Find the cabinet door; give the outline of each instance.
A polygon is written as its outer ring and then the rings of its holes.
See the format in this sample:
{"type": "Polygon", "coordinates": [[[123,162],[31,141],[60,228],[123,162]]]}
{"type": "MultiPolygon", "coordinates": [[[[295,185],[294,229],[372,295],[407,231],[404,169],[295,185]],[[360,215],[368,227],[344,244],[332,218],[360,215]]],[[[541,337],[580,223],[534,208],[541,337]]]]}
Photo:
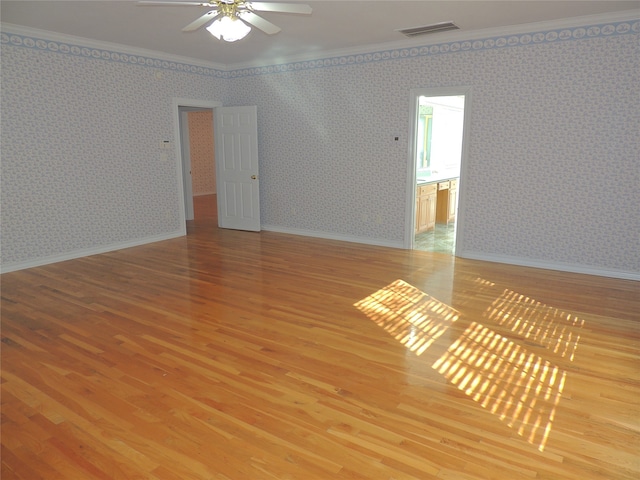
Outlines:
{"type": "Polygon", "coordinates": [[[448,209],[448,222],[452,222],[455,221],[456,209],[457,191],[456,187],[449,190],[448,209]]]}
{"type": "Polygon", "coordinates": [[[449,203],[449,182],[440,182],[438,185],[437,199],[436,214],[436,223],[441,224],[446,224],[448,221],[449,211],[448,207],[449,203]]]}
{"type": "Polygon", "coordinates": [[[427,185],[420,185],[417,190],[416,209],[416,234],[434,228],[436,224],[436,200],[438,193],[438,185],[435,183],[431,183],[427,185]]]}
{"type": "Polygon", "coordinates": [[[426,226],[426,230],[429,230],[435,228],[436,218],[437,194],[435,191],[427,195],[427,206],[428,212],[426,220],[427,225],[426,226]]]}
{"type": "Polygon", "coordinates": [[[423,195],[418,198],[418,211],[417,216],[418,232],[422,232],[428,230],[429,227],[430,197],[429,195],[423,195]]]}
{"type": "Polygon", "coordinates": [[[435,220],[437,189],[437,184],[422,185],[417,188],[416,220],[416,233],[419,233],[435,227],[435,220]]]}

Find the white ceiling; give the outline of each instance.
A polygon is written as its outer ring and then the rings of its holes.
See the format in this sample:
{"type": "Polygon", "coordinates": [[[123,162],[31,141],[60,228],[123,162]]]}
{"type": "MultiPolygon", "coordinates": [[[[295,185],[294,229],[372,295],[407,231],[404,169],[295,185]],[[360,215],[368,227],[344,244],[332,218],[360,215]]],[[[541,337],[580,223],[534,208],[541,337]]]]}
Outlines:
{"type": "Polygon", "coordinates": [[[5,23],[165,53],[230,67],[262,64],[291,59],[315,58],[327,53],[350,49],[363,49],[383,45],[417,45],[469,35],[479,30],[495,29],[529,23],[546,22],[584,16],[633,11],[640,12],[640,1],[594,0],[510,0],[494,1],[416,0],[412,1],[394,0],[345,1],[340,0],[298,1],[282,0],[282,3],[304,3],[314,8],[311,16],[279,13],[260,13],[263,17],[282,28],[278,34],[269,36],[254,28],[248,37],[233,44],[215,40],[204,28],[192,33],[182,33],[181,29],[207,11],[209,7],[189,6],[140,6],[134,1],[1,0],[0,5],[0,20],[5,23]],[[453,20],[462,30],[409,39],[395,30],[453,20]]]}

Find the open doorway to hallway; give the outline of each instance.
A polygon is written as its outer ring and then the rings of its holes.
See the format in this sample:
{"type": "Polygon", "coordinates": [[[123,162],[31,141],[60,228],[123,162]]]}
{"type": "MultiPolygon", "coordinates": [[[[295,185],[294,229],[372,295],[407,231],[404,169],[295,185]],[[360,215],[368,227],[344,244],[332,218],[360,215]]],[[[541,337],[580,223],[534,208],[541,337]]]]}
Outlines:
{"type": "Polygon", "coordinates": [[[181,151],[183,170],[185,214],[186,221],[217,221],[217,202],[213,118],[213,108],[186,106],[179,106],[181,151]]]}
{"type": "Polygon", "coordinates": [[[448,95],[434,95],[425,91],[416,93],[416,103],[413,157],[415,175],[413,179],[415,187],[415,219],[412,245],[414,249],[454,255],[458,212],[458,197],[463,151],[465,107],[465,94],[461,92],[448,95]]]}
{"type": "Polygon", "coordinates": [[[244,106],[224,107],[216,102],[197,102],[191,105],[183,103],[182,99],[174,99],[174,105],[177,145],[182,167],[180,180],[183,192],[181,199],[184,215],[185,223],[194,219],[193,199],[195,194],[216,195],[218,227],[223,228],[252,231],[260,231],[259,172],[258,157],[257,106],[244,106]],[[193,192],[193,168],[191,151],[195,148],[187,131],[190,125],[189,114],[205,108],[210,119],[204,126],[202,136],[209,144],[205,157],[206,163],[204,171],[211,174],[210,189],[203,192],[193,192]]]}
{"type": "Polygon", "coordinates": [[[217,226],[217,202],[215,158],[214,147],[213,109],[202,109],[188,112],[189,137],[192,190],[195,221],[209,221],[214,220],[217,226]]]}

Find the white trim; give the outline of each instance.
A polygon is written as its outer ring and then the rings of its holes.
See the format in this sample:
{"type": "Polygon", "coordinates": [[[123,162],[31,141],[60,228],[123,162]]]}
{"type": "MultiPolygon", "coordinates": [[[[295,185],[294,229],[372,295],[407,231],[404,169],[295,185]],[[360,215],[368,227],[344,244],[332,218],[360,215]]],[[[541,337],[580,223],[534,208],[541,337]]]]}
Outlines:
{"type": "Polygon", "coordinates": [[[432,37],[419,37],[390,42],[340,49],[326,50],[277,58],[272,58],[233,64],[222,64],[204,61],[199,59],[169,54],[159,51],[137,48],[116,43],[93,40],[88,38],[69,35],[7,23],[0,23],[0,31],[13,33],[19,35],[41,37],[63,43],[78,43],[85,47],[103,49],[114,49],[125,54],[145,56],[217,70],[223,74],[239,70],[308,61],[315,61],[328,58],[373,53],[383,50],[389,50],[436,45],[441,43],[469,41],[509,35],[519,35],[540,30],[581,27],[599,23],[633,21],[638,19],[637,9],[611,13],[574,17],[557,20],[514,25],[504,27],[483,29],[468,31],[453,31],[441,33],[432,37]]]}
{"type": "Polygon", "coordinates": [[[191,165],[190,142],[188,111],[191,108],[178,106],[179,112],[180,148],[180,158],[182,169],[184,194],[182,196],[185,207],[185,221],[194,220],[193,189],[191,171],[192,167],[191,165]]]}
{"type": "Polygon", "coordinates": [[[373,239],[365,237],[357,237],[332,233],[311,230],[282,227],[274,225],[261,225],[261,229],[264,231],[268,231],[323,239],[349,242],[375,246],[379,246],[393,248],[403,248],[402,241],[395,242],[373,239]]]}
{"type": "Polygon", "coordinates": [[[640,273],[628,271],[604,269],[596,267],[585,266],[574,264],[556,263],[539,261],[525,258],[500,255],[485,254],[480,252],[469,251],[462,253],[458,252],[457,256],[461,258],[519,266],[551,270],[564,272],[581,274],[629,280],[640,281],[640,273]]]}
{"type": "Polygon", "coordinates": [[[519,35],[540,30],[546,30],[579,27],[596,23],[601,23],[636,20],[638,16],[638,10],[627,11],[567,18],[558,20],[514,25],[504,27],[481,29],[470,31],[461,30],[445,32],[432,36],[419,36],[414,38],[355,47],[320,51],[278,58],[276,62],[274,58],[233,64],[227,64],[224,69],[228,71],[269,66],[275,64],[283,64],[318,60],[333,57],[339,57],[377,52],[388,50],[427,46],[443,43],[474,40],[509,35],[519,35]]]}
{"type": "MultiPolygon", "coordinates": [[[[458,252],[460,258],[550,270],[636,281],[640,281],[640,273],[617,270],[602,269],[595,267],[585,267],[580,265],[544,262],[518,257],[485,254],[471,251],[462,253],[458,252]]],[[[96,255],[172,239],[185,235],[180,231],[167,234],[148,237],[132,241],[117,243],[96,248],[84,249],[29,261],[12,263],[0,266],[0,274],[52,264],[64,261],[96,255]]],[[[332,240],[393,248],[403,248],[402,242],[392,242],[359,237],[339,235],[323,232],[266,225],[262,225],[262,230],[267,231],[332,240]]]]}
{"type": "Polygon", "coordinates": [[[413,249],[415,237],[416,211],[416,172],[417,168],[416,161],[417,156],[416,147],[416,138],[419,103],[419,97],[423,89],[410,89],[410,96],[411,102],[409,110],[409,126],[410,130],[407,136],[409,140],[408,151],[407,174],[407,185],[405,193],[405,225],[403,237],[403,247],[406,249],[413,249]]]}
{"type": "MultiPolygon", "coordinates": [[[[640,281],[640,273],[618,270],[602,269],[595,267],[588,267],[572,264],[544,262],[518,257],[495,255],[489,255],[477,252],[458,252],[457,257],[468,259],[526,267],[537,268],[570,273],[598,276],[620,279],[640,281]]],[[[360,237],[349,236],[303,229],[290,228],[271,225],[261,225],[262,230],[266,231],[331,240],[343,241],[367,245],[394,248],[403,248],[402,242],[393,242],[360,237]]]]}
{"type": "Polygon", "coordinates": [[[125,242],[121,242],[99,247],[77,250],[63,254],[50,256],[22,262],[11,263],[0,266],[0,273],[4,273],[51,264],[74,259],[105,253],[157,242],[184,236],[183,231],[175,231],[171,233],[147,237],[140,239],[125,242]]]}

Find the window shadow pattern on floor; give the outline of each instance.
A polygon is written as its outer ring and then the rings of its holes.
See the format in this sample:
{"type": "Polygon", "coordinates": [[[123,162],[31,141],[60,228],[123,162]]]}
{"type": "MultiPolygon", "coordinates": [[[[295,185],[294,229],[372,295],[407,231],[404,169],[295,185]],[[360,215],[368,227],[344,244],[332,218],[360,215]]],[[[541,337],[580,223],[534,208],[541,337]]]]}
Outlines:
{"type": "MultiPolygon", "coordinates": [[[[534,348],[538,348],[573,362],[584,321],[575,315],[549,306],[509,289],[504,289],[488,306],[482,314],[482,321],[470,321],[468,327],[431,367],[470,398],[504,422],[538,450],[543,451],[547,442],[567,378],[567,372],[534,348]]],[[[458,311],[406,282],[399,279],[354,304],[374,322],[416,355],[421,355],[462,316],[458,311]]],[[[476,285],[482,287],[483,295],[497,288],[496,284],[484,279],[477,279],[476,285]]]]}

